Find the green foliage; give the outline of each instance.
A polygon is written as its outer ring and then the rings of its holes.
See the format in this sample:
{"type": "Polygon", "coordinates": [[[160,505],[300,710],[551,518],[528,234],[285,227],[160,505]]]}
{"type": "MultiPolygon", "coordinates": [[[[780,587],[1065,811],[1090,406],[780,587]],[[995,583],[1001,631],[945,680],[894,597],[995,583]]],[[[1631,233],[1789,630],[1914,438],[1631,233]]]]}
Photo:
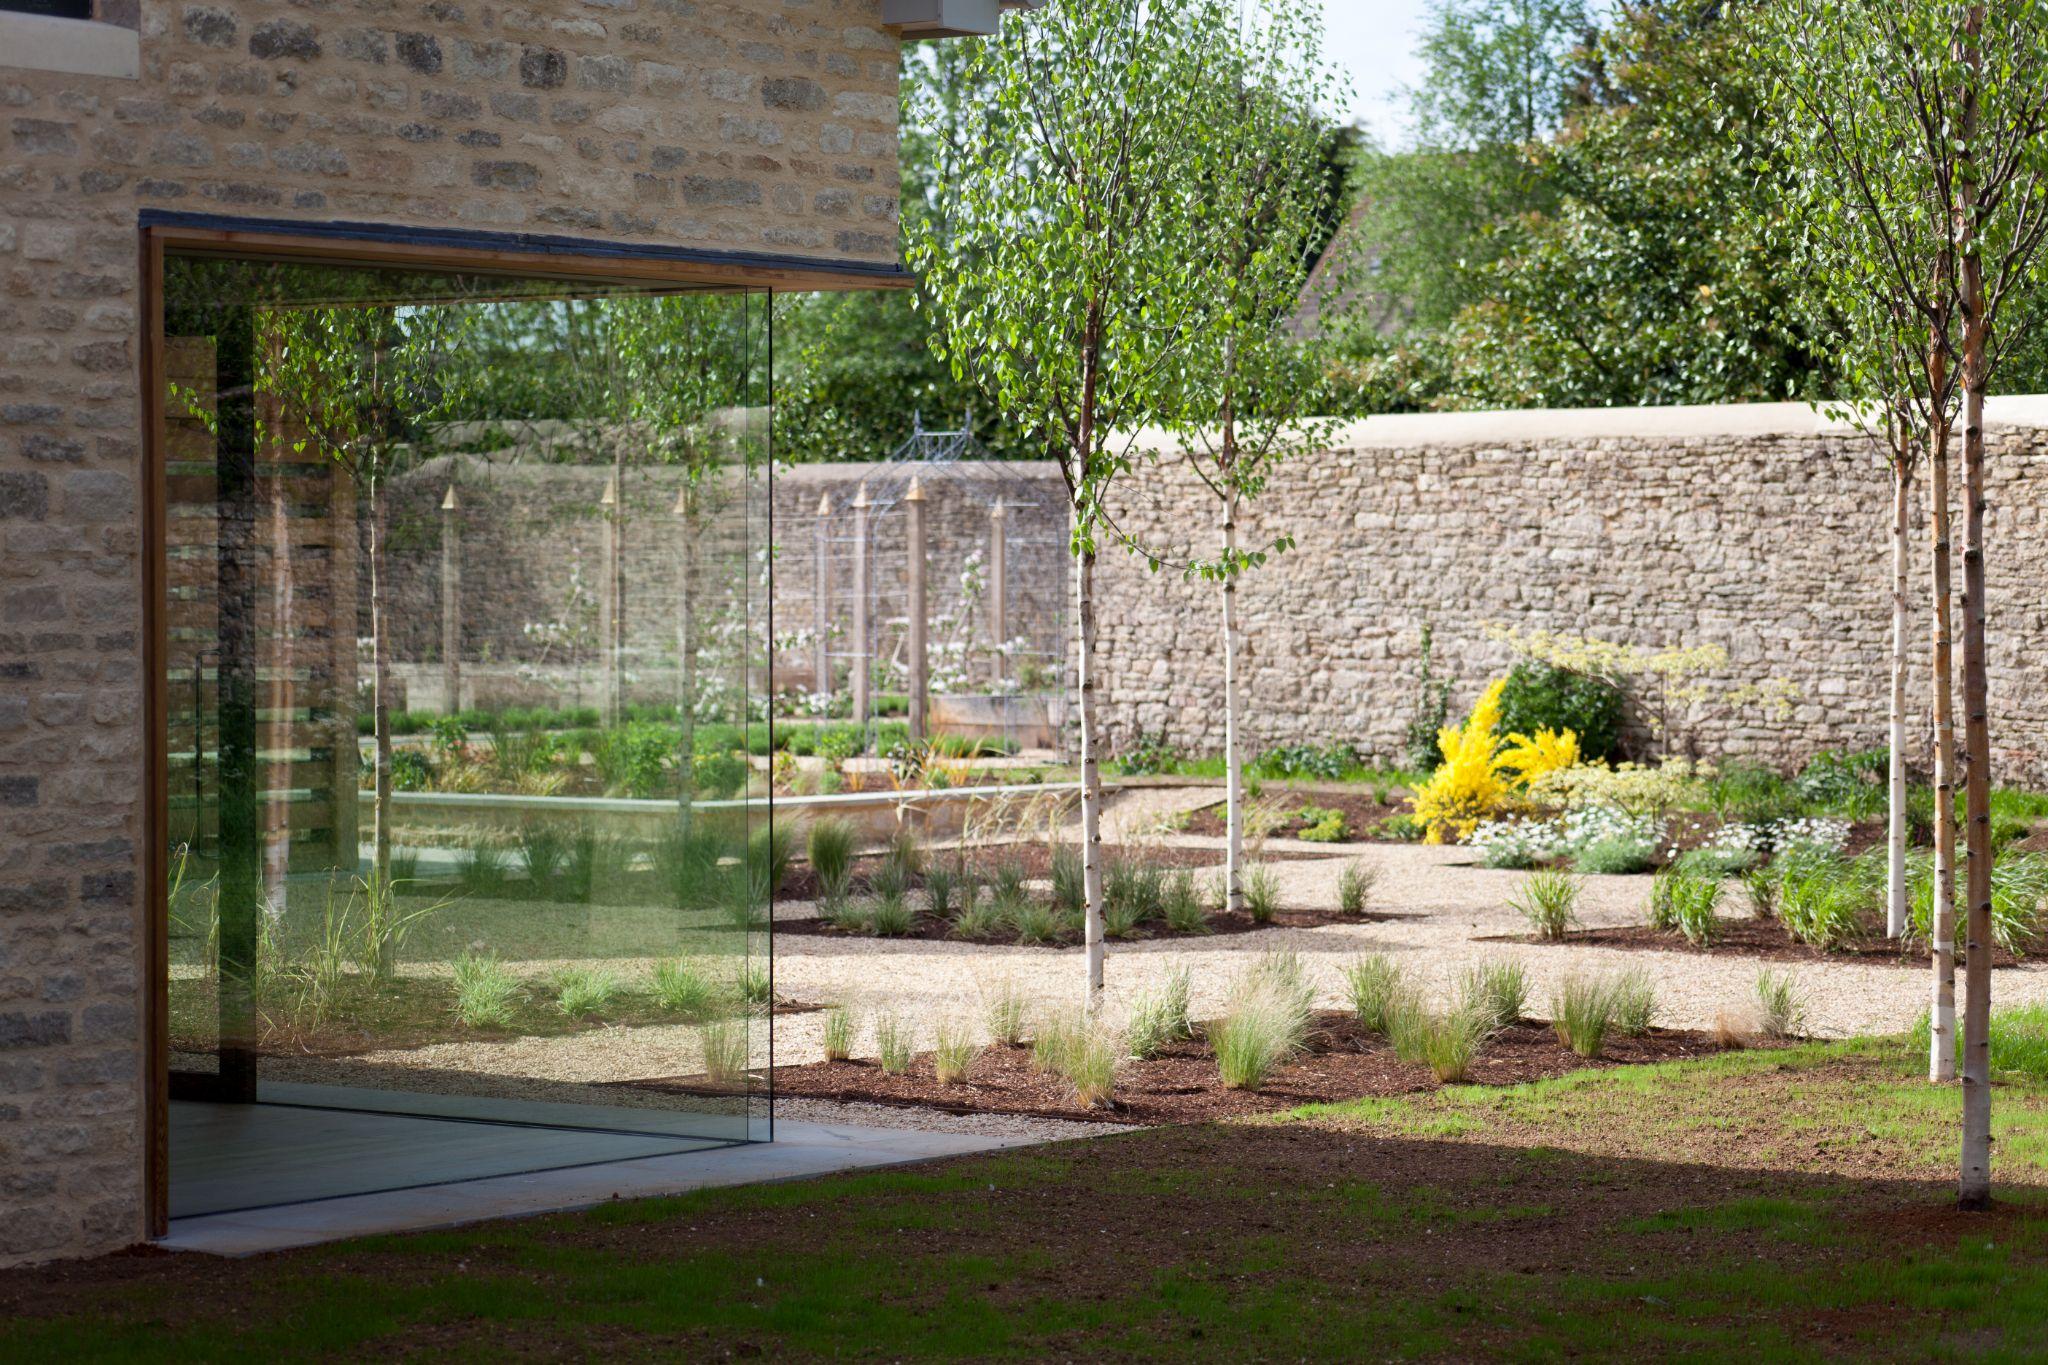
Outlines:
{"type": "Polygon", "coordinates": [[[1308,806],[1298,812],[1296,817],[1305,822],[1297,837],[1310,842],[1345,842],[1351,837],[1344,811],[1334,808],[1308,806]]]}
{"type": "Polygon", "coordinates": [[[1277,875],[1268,864],[1252,864],[1243,871],[1242,890],[1245,907],[1254,924],[1267,924],[1273,921],[1279,909],[1279,895],[1277,875]]]}
{"type": "Polygon", "coordinates": [[[558,1009],[571,1018],[581,1019],[600,1014],[612,1004],[619,992],[618,978],[607,969],[591,967],[573,967],[558,970],[551,979],[558,1009]]]}
{"type": "Polygon", "coordinates": [[[1637,1037],[1647,1034],[1654,1024],[1657,1011],[1655,987],[1647,972],[1640,968],[1628,968],[1617,973],[1610,981],[1611,1021],[1615,1032],[1626,1037],[1637,1037]]]}
{"type": "Polygon", "coordinates": [[[461,1022],[472,1028],[503,1028],[509,1025],[519,988],[516,979],[508,969],[494,957],[467,952],[455,960],[452,968],[456,999],[456,1013],[461,1022]]]}
{"type": "MultiPolygon", "coordinates": [[[[737,796],[745,787],[750,770],[745,754],[735,751],[698,752],[692,760],[692,772],[695,789],[700,795],[713,800],[726,800],[737,796]]],[[[644,794],[637,783],[630,788],[636,794],[644,794]]],[[[658,788],[658,776],[653,781],[658,788]]]]}
{"type": "Polygon", "coordinates": [[[1306,779],[1326,781],[1342,781],[1370,769],[1353,744],[1334,743],[1323,745],[1304,744],[1278,747],[1267,751],[1249,766],[1254,775],[1270,779],[1306,779]]]}
{"type": "Polygon", "coordinates": [[[1349,861],[1340,874],[1338,886],[1339,909],[1343,914],[1356,916],[1364,913],[1371,902],[1374,890],[1381,876],[1381,869],[1378,865],[1349,861]]]}
{"type": "Polygon", "coordinates": [[[1876,903],[1876,892],[1865,873],[1837,859],[1817,857],[1782,857],[1773,864],[1777,879],[1776,914],[1791,935],[1804,943],[1823,949],[1835,947],[1857,936],[1876,903]]]}
{"type": "Polygon", "coordinates": [[[729,1019],[717,1018],[703,1023],[698,1031],[702,1051],[705,1078],[712,1085],[722,1087],[736,1086],[745,1080],[748,1062],[748,1042],[745,1026],[729,1019]]]}
{"type": "Polygon", "coordinates": [[[868,922],[872,932],[880,937],[898,937],[908,934],[914,926],[914,914],[901,892],[877,897],[869,909],[868,922]]]}
{"type": "MultiPolygon", "coordinates": [[[[1796,1037],[1805,1028],[1808,1010],[1805,992],[1792,972],[1763,969],[1758,975],[1755,986],[1759,1031],[1768,1038],[1783,1039],[1796,1037]]],[[[1926,1048],[1924,1043],[1920,1053],[1925,1056],[1926,1048]]]]}
{"type": "Polygon", "coordinates": [[[843,897],[849,889],[857,837],[854,827],[847,821],[833,816],[811,821],[806,832],[807,857],[818,880],[822,895],[831,898],[843,897]]]}
{"type": "Polygon", "coordinates": [[[1167,1045],[1192,1038],[1194,1030],[1190,1015],[1191,973],[1184,965],[1170,970],[1162,982],[1140,994],[1132,1006],[1131,1017],[1125,1036],[1130,1056],[1145,1059],[1155,1056],[1167,1045]]]}
{"type": "Polygon", "coordinates": [[[986,989],[982,997],[983,1021],[988,1034],[995,1042],[1012,1047],[1019,1045],[1023,1039],[1028,1008],[1028,999],[1012,978],[1004,977],[986,989]]]}
{"type": "Polygon", "coordinates": [[[1562,941],[1569,930],[1579,922],[1575,909],[1583,886],[1578,878],[1562,870],[1540,870],[1529,873],[1522,883],[1520,891],[1509,900],[1509,906],[1523,915],[1539,938],[1562,941]]]}
{"type": "Polygon", "coordinates": [[[933,1063],[935,1080],[943,1086],[962,1083],[983,1050],[981,1044],[973,1038],[971,1027],[957,1020],[944,1019],[935,1026],[933,1037],[933,1063]]]}
{"type": "Polygon", "coordinates": [[[663,1010],[693,1021],[709,1018],[719,1010],[720,994],[716,984],[700,966],[686,959],[657,961],[653,971],[653,992],[655,1000],[663,1010]]]}
{"type": "MultiPolygon", "coordinates": [[[[1994,1072],[2020,1075],[2036,1081],[2048,1080],[2048,1005],[2036,1003],[2006,1007],[1991,1012],[1989,1029],[1990,1065],[1994,1072]]],[[[1923,1011],[1908,1036],[1908,1053],[1914,1060],[1924,1060],[1929,1055],[1931,1043],[1929,1015],[1923,1011]]],[[[1958,1069],[1960,1073],[1962,1040],[1957,1038],[1958,1069]]]]}
{"type": "Polygon", "coordinates": [[[1434,671],[1433,626],[1425,621],[1420,631],[1416,700],[1413,713],[1405,729],[1404,750],[1409,765],[1425,775],[1433,774],[1443,761],[1438,735],[1448,724],[1452,681],[1436,679],[1434,671]]]}
{"type": "Polygon", "coordinates": [[[1539,731],[1570,732],[1577,736],[1581,762],[1610,761],[1618,757],[1623,710],[1623,695],[1611,681],[1532,659],[1518,661],[1509,672],[1501,697],[1500,733],[1535,736],[1539,731]]]}
{"type": "Polygon", "coordinates": [[[857,1028],[857,1019],[851,1008],[841,1003],[830,1007],[825,1011],[822,1023],[822,1045],[824,1060],[828,1062],[844,1061],[850,1058],[853,1039],[857,1028]]]}
{"type": "Polygon", "coordinates": [[[1392,959],[1383,954],[1371,954],[1348,964],[1344,971],[1352,1012],[1363,1028],[1376,1033],[1386,1033],[1395,1007],[1403,994],[1402,971],[1392,959]]]}
{"type": "Polygon", "coordinates": [[[1188,935],[1203,935],[1212,932],[1207,905],[1197,885],[1194,873],[1187,869],[1178,869],[1167,878],[1163,894],[1162,916],[1167,927],[1174,933],[1188,935]]]}
{"type": "Polygon", "coordinates": [[[1573,856],[1573,869],[1580,874],[1605,875],[1634,875],[1648,870],[1655,864],[1657,849],[1653,842],[1632,837],[1616,836],[1598,840],[1578,850],[1573,856]]]}
{"type": "Polygon", "coordinates": [[[1560,1041],[1580,1056],[1591,1058],[1599,1055],[1613,1023],[1615,996],[1611,981],[1575,973],[1565,978],[1553,992],[1550,1004],[1553,1027],[1560,1041]]]}
{"type": "Polygon", "coordinates": [[[1529,983],[1526,967],[1512,959],[1500,959],[1465,970],[1458,979],[1458,1007],[1451,1013],[1465,1015],[1478,1022],[1489,1032],[1514,1025],[1523,1017],[1529,996],[1529,983]]]}

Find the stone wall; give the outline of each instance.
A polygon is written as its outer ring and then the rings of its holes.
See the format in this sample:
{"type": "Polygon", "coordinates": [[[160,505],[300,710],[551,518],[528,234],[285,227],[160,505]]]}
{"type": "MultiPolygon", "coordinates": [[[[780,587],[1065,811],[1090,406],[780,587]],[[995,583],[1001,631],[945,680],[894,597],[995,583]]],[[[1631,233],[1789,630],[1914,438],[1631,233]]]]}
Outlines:
{"type": "Polygon", "coordinates": [[[209,3],[107,0],[97,46],[22,40],[16,15],[0,58],[0,832],[0,1262],[112,1248],[144,1236],[144,730],[139,211],[153,209],[591,236],[629,242],[885,262],[896,259],[896,45],[874,0],[576,0],[529,8],[480,0],[213,0],[209,3]]]}
{"type": "MultiPolygon", "coordinates": [[[[1718,688],[1784,678],[1800,693],[1789,715],[1710,704],[1673,732],[1704,755],[1741,755],[1786,768],[1825,747],[1882,745],[1886,720],[1889,618],[1889,476],[1870,442],[1793,404],[1736,408],[1567,413],[1455,414],[1373,419],[1344,432],[1331,448],[1287,463],[1247,520],[1249,543],[1286,530],[1299,546],[1243,579],[1249,747],[1347,741],[1380,760],[1397,761],[1415,708],[1420,628],[1433,626],[1438,676],[1454,680],[1453,709],[1460,714],[1511,656],[1485,634],[1490,622],[1660,647],[1720,644],[1731,657],[1718,688]]],[[[2048,404],[2022,398],[1992,404],[1989,539],[1992,716],[1997,781],[2048,782],[2048,404]]],[[[1215,592],[1116,555],[1102,559],[1102,672],[1112,744],[1155,733],[1184,749],[1213,752],[1222,742],[1215,592]]],[[[1174,547],[1214,515],[1182,475],[1148,476],[1126,487],[1126,526],[1148,542],[1174,547]]],[[[1924,507],[1915,508],[1915,660],[1925,654],[1924,507]]],[[[1916,748],[1926,746],[1929,684],[1923,666],[1910,681],[1916,748]]]]}

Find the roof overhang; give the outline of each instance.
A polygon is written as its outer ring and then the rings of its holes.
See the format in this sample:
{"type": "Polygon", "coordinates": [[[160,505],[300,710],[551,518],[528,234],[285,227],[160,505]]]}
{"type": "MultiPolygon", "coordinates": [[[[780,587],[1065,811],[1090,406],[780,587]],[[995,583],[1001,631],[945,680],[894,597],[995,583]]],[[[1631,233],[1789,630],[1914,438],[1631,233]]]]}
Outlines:
{"type": "Polygon", "coordinates": [[[1002,12],[1015,9],[1038,9],[1045,0],[882,0],[883,24],[896,28],[904,39],[919,39],[992,35],[998,31],[1002,12]]]}

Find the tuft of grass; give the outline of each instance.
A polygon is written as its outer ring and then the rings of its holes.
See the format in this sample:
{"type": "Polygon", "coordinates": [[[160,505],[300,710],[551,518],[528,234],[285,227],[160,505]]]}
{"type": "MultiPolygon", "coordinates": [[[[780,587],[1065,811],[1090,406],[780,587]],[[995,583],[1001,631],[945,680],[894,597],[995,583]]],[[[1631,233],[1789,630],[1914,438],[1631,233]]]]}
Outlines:
{"type": "Polygon", "coordinates": [[[1120,940],[1138,936],[1143,917],[1138,902],[1124,897],[1112,897],[1105,895],[1103,909],[1103,931],[1106,938],[1120,940]]]}
{"type": "Polygon", "coordinates": [[[1777,877],[1774,869],[1765,866],[1752,868],[1740,875],[1740,881],[1754,918],[1767,921],[1776,918],[1777,902],[1777,877]]]}
{"type": "Polygon", "coordinates": [[[1647,871],[1655,864],[1656,848],[1650,841],[1622,836],[1599,839],[1579,850],[1573,857],[1573,869],[1580,874],[1607,875],[1632,875],[1647,871]]]}
{"type": "Polygon", "coordinates": [[[1062,914],[1054,907],[1020,898],[1005,907],[1008,920],[1020,944],[1044,944],[1053,942],[1059,937],[1062,927],[1062,914]]]}
{"type": "Polygon", "coordinates": [[[664,1010],[694,1020],[708,1018],[718,1011],[719,993],[715,984],[703,970],[686,959],[657,962],[653,971],[653,994],[658,1005],[664,1010]]]}
{"type": "Polygon", "coordinates": [[[619,991],[618,979],[611,971],[601,968],[564,968],[555,972],[551,983],[556,995],[556,1004],[562,1013],[572,1018],[583,1019],[599,1014],[612,1004],[619,991]]]}
{"type": "Polygon", "coordinates": [[[493,839],[482,839],[463,850],[458,863],[457,880],[466,893],[482,897],[493,897],[503,894],[509,877],[509,859],[505,848],[493,839]]]}
{"type": "Polygon", "coordinates": [[[1346,915],[1359,915],[1364,913],[1370,904],[1382,873],[1380,866],[1353,861],[1346,864],[1340,875],[1338,886],[1339,910],[1346,915]]]}
{"type": "Polygon", "coordinates": [[[1234,982],[1224,1016],[1208,1028],[1208,1040],[1216,1057],[1223,1086],[1232,1089],[1258,1089],[1276,1066],[1303,1047],[1312,1013],[1313,993],[1299,958],[1291,953],[1271,953],[1252,963],[1234,982]]]}
{"type": "MultiPolygon", "coordinates": [[[[1025,895],[1025,871],[1022,863],[1014,858],[998,862],[990,872],[988,880],[992,899],[1002,903],[1023,899],[1025,895]]],[[[1079,862],[1078,850],[1074,855],[1076,867],[1079,862]]],[[[1072,904],[1077,907],[1082,903],[1077,898],[1072,904]]]]}
{"type": "Polygon", "coordinates": [[[1107,1108],[1112,1101],[1116,1077],[1129,1048],[1118,1032],[1101,1024],[1083,1021],[1078,1030],[1071,1035],[1060,1057],[1059,1073],[1068,1084],[1076,1101],[1085,1108],[1107,1108]]]}
{"type": "Polygon", "coordinates": [[[1419,993],[1405,989],[1392,1001],[1386,1017],[1386,1037],[1398,1061],[1411,1064],[1420,1063],[1427,1059],[1426,1035],[1431,1016],[1419,993]]]}
{"type": "Polygon", "coordinates": [[[1458,1007],[1451,1013],[1468,1015],[1479,1022],[1487,1034],[1514,1025],[1523,1017],[1530,990],[1526,967],[1511,959],[1496,959],[1465,970],[1460,976],[1458,986],[1458,1007]]]}
{"type": "Polygon", "coordinates": [[[1790,934],[1802,942],[1823,949],[1833,948],[1859,935],[1865,919],[1875,906],[1876,898],[1868,873],[1832,857],[1781,857],[1777,864],[1777,915],[1790,934]]]}
{"type": "Polygon", "coordinates": [[[944,1020],[935,1027],[933,1053],[935,1079],[942,1085],[954,1085],[963,1082],[983,1049],[969,1025],[957,1020],[944,1020]]]}
{"type": "Polygon", "coordinates": [[[905,886],[925,870],[925,853],[917,834],[909,828],[899,828],[889,841],[884,866],[899,873],[905,886]]]}
{"type": "Polygon", "coordinates": [[[1264,864],[1254,864],[1245,870],[1243,878],[1243,894],[1245,906],[1254,923],[1267,924],[1273,922],[1279,907],[1279,895],[1277,877],[1272,868],[1264,864]]]}
{"type": "Polygon", "coordinates": [[[1611,1018],[1614,1032],[1626,1037],[1639,1037],[1647,1034],[1654,1024],[1657,1008],[1655,986],[1642,968],[1628,968],[1614,977],[1611,986],[1611,1018]]]}
{"type": "Polygon", "coordinates": [[[1786,1039],[1798,1036],[1806,1026],[1808,1005],[1805,992],[1791,972],[1765,969],[1759,973],[1755,986],[1758,1031],[1767,1038],[1786,1039]]]}
{"type": "Polygon", "coordinates": [[[1070,845],[1057,845],[1052,849],[1050,869],[1053,904],[1062,910],[1073,911],[1082,909],[1086,900],[1082,857],[1079,849],[1070,845]]]}
{"type": "Polygon", "coordinates": [[[856,1017],[850,1007],[842,1004],[830,1007],[825,1013],[823,1021],[823,1047],[825,1060],[829,1062],[844,1061],[850,1057],[852,1043],[856,1029],[856,1017]]]}
{"type": "Polygon", "coordinates": [[[744,964],[734,978],[733,987],[734,995],[742,1004],[755,1009],[766,1009],[772,1002],[772,989],[769,971],[764,967],[752,964],[744,964]]]}
{"type": "Polygon", "coordinates": [[[1162,914],[1167,927],[1175,933],[1193,935],[1211,934],[1208,909],[1191,870],[1180,869],[1167,878],[1163,893],[1162,914]]]}
{"type": "Polygon", "coordinates": [[[1403,992],[1402,970],[1392,959],[1383,954],[1372,954],[1356,960],[1345,967],[1344,972],[1353,1014],[1362,1026],[1370,1032],[1386,1034],[1390,1017],[1403,992]]]}
{"type": "Polygon", "coordinates": [[[1048,1074],[1060,1074],[1064,1066],[1066,1054],[1074,1045],[1075,1035],[1084,1027],[1079,1011],[1063,1010],[1049,1013],[1038,1019],[1032,1030],[1032,1062],[1037,1069],[1048,1074]]]}
{"type": "Polygon", "coordinates": [[[1441,1083],[1449,1084],[1463,1081],[1468,1075],[1471,1063],[1477,1056],[1490,1029],[1488,1021],[1481,1013],[1459,1006],[1441,1014],[1427,1013],[1419,1029],[1422,1060],[1428,1064],[1435,1078],[1441,1083]]]}
{"type": "Polygon", "coordinates": [[[913,1030],[892,1011],[879,1014],[874,1021],[874,1035],[877,1054],[882,1072],[889,1075],[901,1075],[907,1072],[914,1054],[913,1030]]]}
{"type": "Polygon", "coordinates": [[[1699,873],[1682,859],[1658,873],[1653,883],[1650,904],[1650,923],[1660,931],[1681,933],[1692,946],[1701,947],[1711,945],[1720,935],[1719,905],[1724,885],[1718,877],[1699,873]]]}
{"type": "Polygon", "coordinates": [[[1126,1035],[1130,1056],[1143,1060],[1153,1057],[1168,1044],[1193,1037],[1194,1031],[1190,1016],[1191,973],[1186,966],[1172,968],[1159,985],[1140,994],[1133,1005],[1126,1035]]]}
{"type": "MultiPolygon", "coordinates": [[[[2027,1004],[1995,1010],[1990,1017],[1989,1040],[1991,1069],[1997,1073],[2015,1074],[2035,1080],[2048,1080],[2048,1004],[2027,1004]]],[[[1923,1011],[1910,1034],[1908,1041],[1909,1055],[1923,1066],[1930,1049],[1930,1017],[1923,1011]]],[[[1958,1072],[1961,1064],[1961,1040],[1957,1038],[1958,1072]]]]}
{"type": "Polygon", "coordinates": [[[1576,876],[1561,870],[1539,870],[1528,874],[1519,893],[1510,899],[1509,905],[1525,917],[1539,937],[1552,941],[1562,940],[1570,929],[1578,923],[1576,908],[1583,884],[1576,876]]]}
{"type": "Polygon", "coordinates": [[[519,988],[514,974],[493,956],[466,954],[453,963],[453,977],[456,995],[456,1014],[461,1023],[474,1028],[497,1028],[509,1025],[519,988]]]}
{"type": "Polygon", "coordinates": [[[835,817],[812,821],[807,830],[807,857],[819,881],[821,897],[835,899],[843,897],[848,893],[857,843],[856,831],[850,822],[835,817]]]}
{"type": "Polygon", "coordinates": [[[704,1060],[704,1070],[707,1081],[716,1086],[730,1086],[744,1078],[747,1068],[747,1037],[745,1025],[726,1019],[718,1019],[707,1022],[700,1027],[699,1034],[704,1060]]]}
{"type": "Polygon", "coordinates": [[[1560,1041],[1581,1057],[1598,1057],[1613,1023],[1613,992],[1611,984],[1602,979],[1574,973],[1564,979],[1553,992],[1550,1003],[1553,1027],[1560,1041]]]}
{"type": "Polygon", "coordinates": [[[996,1042],[1013,1048],[1023,1041],[1028,1003],[1024,994],[1012,978],[1004,977],[984,992],[982,1000],[984,1024],[988,1035],[996,1042]]]}
{"type": "Polygon", "coordinates": [[[951,918],[951,931],[956,937],[978,940],[995,939],[1008,925],[1008,918],[995,902],[971,899],[964,900],[951,918]]]}
{"type": "Polygon", "coordinates": [[[1105,923],[1126,926],[1125,933],[1108,932],[1110,937],[1123,937],[1145,920],[1160,918],[1163,913],[1165,874],[1162,867],[1133,858],[1117,858],[1109,861],[1104,874],[1104,901],[1105,923]]]}
{"type": "Polygon", "coordinates": [[[879,895],[868,910],[869,927],[875,935],[885,937],[899,937],[909,934],[914,926],[914,913],[904,896],[900,893],[879,895]]]}
{"type": "Polygon", "coordinates": [[[870,930],[869,908],[864,904],[842,896],[822,901],[820,907],[821,917],[835,928],[848,933],[864,933],[870,930]]]}
{"type": "Polygon", "coordinates": [[[960,879],[955,869],[935,862],[927,871],[923,888],[928,911],[935,917],[943,919],[950,915],[954,899],[960,884],[960,879]]]}

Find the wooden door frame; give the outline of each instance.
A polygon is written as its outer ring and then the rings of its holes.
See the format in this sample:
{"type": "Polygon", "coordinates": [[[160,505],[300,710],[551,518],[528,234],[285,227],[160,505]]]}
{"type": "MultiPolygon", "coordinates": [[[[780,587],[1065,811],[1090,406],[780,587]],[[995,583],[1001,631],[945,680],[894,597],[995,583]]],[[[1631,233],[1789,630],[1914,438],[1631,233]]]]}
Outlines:
{"type": "Polygon", "coordinates": [[[168,812],[168,628],[164,597],[167,569],[167,441],[163,397],[165,376],[164,273],[166,255],[302,261],[332,265],[454,271],[562,280],[571,284],[747,289],[772,293],[906,288],[913,282],[902,267],[871,262],[814,260],[623,243],[368,225],[207,218],[193,215],[145,214],[140,224],[142,427],[143,638],[146,736],[143,792],[145,892],[141,898],[147,979],[144,1146],[145,1224],[150,1238],[169,1231],[169,1185],[168,812]]]}

